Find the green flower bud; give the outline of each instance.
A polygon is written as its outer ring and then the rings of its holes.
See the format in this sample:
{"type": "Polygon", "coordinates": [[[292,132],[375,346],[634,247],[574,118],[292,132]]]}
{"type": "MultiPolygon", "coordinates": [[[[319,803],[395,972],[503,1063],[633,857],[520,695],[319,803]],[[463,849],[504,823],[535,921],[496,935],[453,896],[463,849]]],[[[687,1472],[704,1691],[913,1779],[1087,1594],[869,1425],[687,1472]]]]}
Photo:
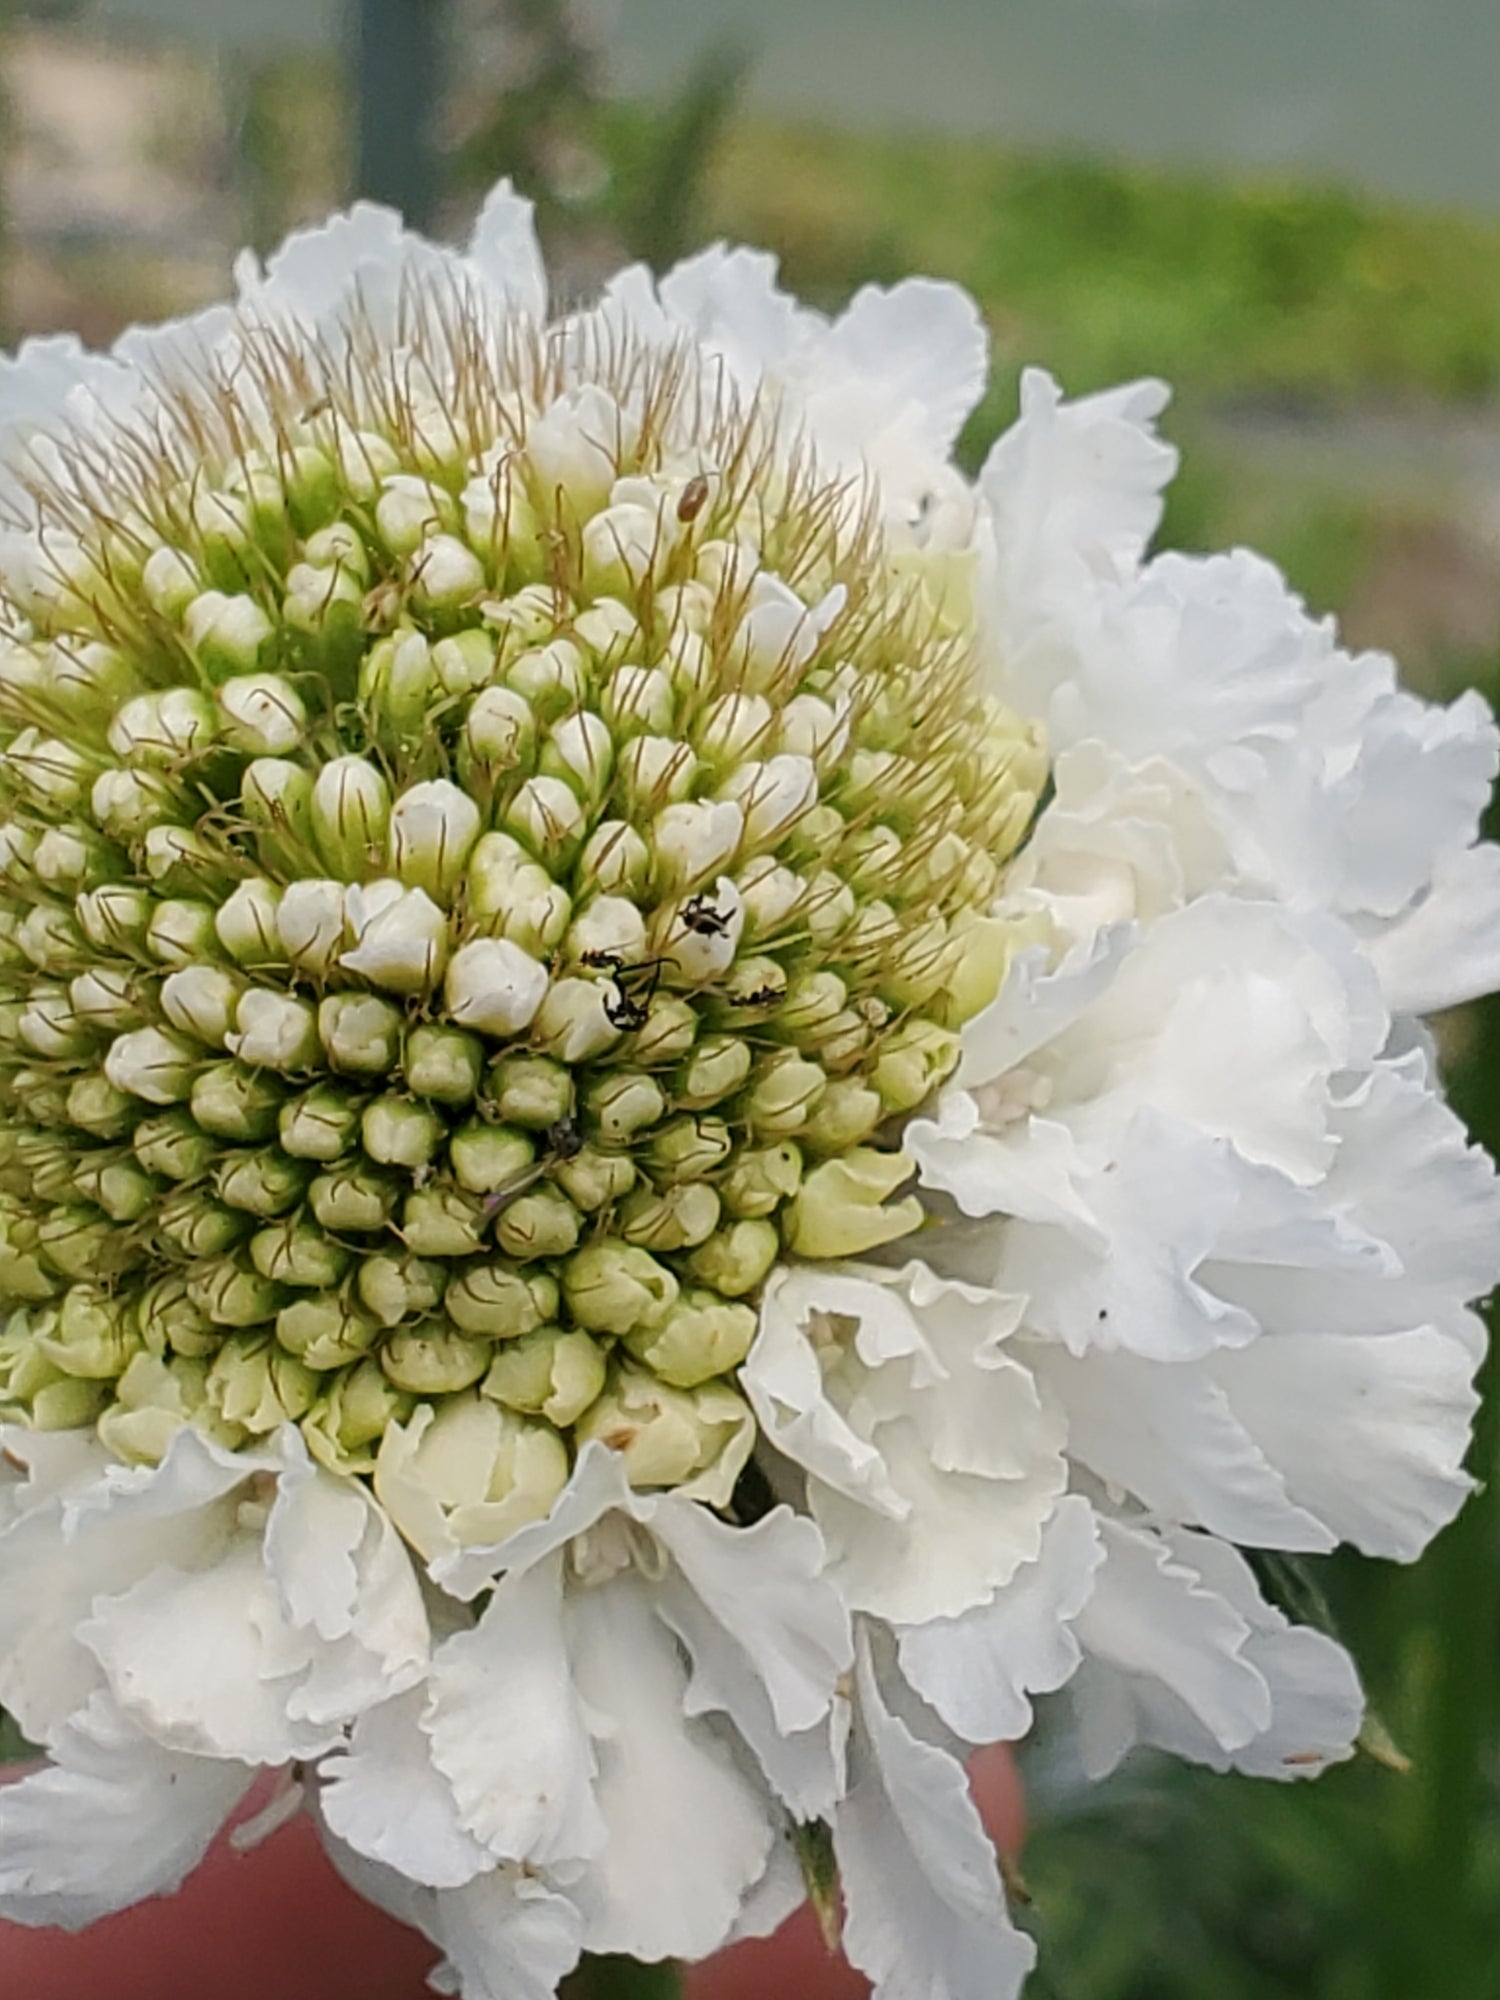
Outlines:
{"type": "Polygon", "coordinates": [[[289,1421],[295,1422],[309,1411],[318,1392],[318,1378],[310,1368],[267,1337],[240,1333],[228,1338],[210,1365],[206,1386],[210,1403],[227,1422],[241,1426],[255,1436],[269,1433],[289,1421]]]}
{"type": "Polygon", "coordinates": [[[720,1215],[720,1199],[713,1188],[700,1182],[670,1187],[660,1194],[638,1187],[620,1205],[618,1227],[628,1242],[658,1251],[673,1251],[699,1244],[714,1230],[720,1215]]]}
{"type": "Polygon", "coordinates": [[[560,780],[580,801],[597,806],[607,789],[614,762],[614,745],[608,726],[601,717],[584,711],[568,715],[551,727],[539,759],[540,777],[560,780]]]}
{"type": "Polygon", "coordinates": [[[600,822],[589,836],[579,856],[576,873],[578,881],[599,892],[632,898],[640,897],[647,888],[651,871],[651,851],[638,831],[626,820],[610,819],[600,822]]]}
{"type": "Polygon", "coordinates": [[[158,1196],[157,1184],[130,1160],[115,1159],[107,1161],[87,1161],[75,1176],[76,1191],[115,1222],[123,1224],[139,1221],[148,1214],[158,1196]]]}
{"type": "Polygon", "coordinates": [[[107,732],[110,748],[121,761],[145,770],[174,771],[212,744],[218,735],[219,719],[212,700],[194,689],[176,688],[140,695],[126,702],[116,713],[107,732]]]}
{"type": "Polygon", "coordinates": [[[263,1229],[250,1239],[249,1254],[257,1272],[271,1282],[296,1288],[328,1290],[338,1284],[349,1269],[353,1254],[345,1247],[333,1242],[305,1220],[294,1220],[263,1229]]]}
{"type": "Polygon", "coordinates": [[[589,1086],[584,1095],[583,1107],[590,1122],[606,1144],[623,1144],[639,1133],[657,1124],[667,1111],[667,1100],[660,1086],[649,1076],[623,1070],[603,1075],[589,1086]]]}
{"type": "Polygon", "coordinates": [[[341,881],[358,882],[377,872],[385,852],[391,805],[389,786],[374,765],[361,757],[343,755],[322,766],[314,785],[311,810],[313,836],[325,866],[341,881]]]}
{"type": "Polygon", "coordinates": [[[394,1215],[400,1195],[397,1183],[368,1169],[349,1164],[317,1177],[309,1186],[307,1200],[319,1225],[333,1233],[382,1230],[394,1215]]]}
{"type": "Polygon", "coordinates": [[[569,1159],[558,1164],[553,1170],[554,1178],[576,1208],[587,1214],[597,1213],[620,1200],[636,1184],[637,1170],[628,1156],[585,1146],[569,1159]]]}
{"type": "Polygon", "coordinates": [[[456,1131],[449,1142],[449,1165],[460,1186],[472,1194],[494,1194],[520,1183],[535,1159],[536,1145],[522,1129],[488,1124],[472,1118],[456,1131]]]}
{"type": "Polygon", "coordinates": [[[517,945],[505,939],[479,939],[460,946],[449,963],[443,991],[447,1012],[453,1022],[496,1037],[509,1037],[523,1032],[536,1016],[549,987],[545,968],[517,945]]]}
{"type": "Polygon", "coordinates": [[[200,1069],[192,1084],[190,1107],[193,1118],[204,1131],[226,1139],[256,1143],[275,1135],[286,1092],[276,1078],[233,1061],[225,1061],[200,1069]]]}
{"type": "Polygon", "coordinates": [[[382,1327],[395,1327],[408,1318],[433,1314],[443,1299],[448,1276],[445,1265],[408,1254],[386,1253],[362,1258],[357,1271],[357,1290],[362,1304],[382,1327]]]}
{"type": "Polygon", "coordinates": [[[801,1184],[803,1163],[799,1148],[790,1141],[764,1148],[741,1151],[719,1184],[723,1204],[732,1215],[750,1218],[767,1217],[794,1195],[801,1184]]]}
{"type": "Polygon", "coordinates": [[[480,810],[468,795],[444,779],[413,786],[396,800],[390,815],[390,862],[395,873],[406,886],[422,890],[446,909],[464,876],[466,863],[480,833],[480,810]]]}
{"type": "Polygon", "coordinates": [[[705,1037],[698,1043],[677,1075],[674,1092],[677,1101],[692,1111],[707,1108],[736,1093],[748,1078],[752,1065],[751,1049],[745,1041],[732,1035],[719,1034],[705,1037]]]}
{"type": "Polygon", "coordinates": [[[378,642],[366,656],[360,668],[360,695],[382,740],[414,744],[420,741],[436,679],[430,646],[424,635],[408,628],[378,642]]]}
{"type": "Polygon", "coordinates": [[[309,1369],[322,1373],[343,1367],[368,1352],[379,1338],[380,1328],[374,1319],[350,1307],[336,1293],[319,1296],[300,1298],[282,1306],[276,1315],[276,1337],[280,1346],[299,1359],[309,1369]]]}
{"type": "Polygon", "coordinates": [[[360,1128],[365,1100],[343,1085],[321,1082],[303,1095],[283,1105],[278,1113],[278,1133],[282,1149],[293,1157],[329,1164],[342,1158],[351,1147],[360,1128]]]}
{"type": "Polygon", "coordinates": [[[328,975],[338,962],[345,939],[345,885],[323,877],[297,881],[281,896],[277,906],[276,917],[281,957],[314,978],[328,975]]]}
{"type": "Polygon", "coordinates": [[[571,1317],[579,1326],[596,1333],[622,1336],[635,1330],[658,1326],[678,1297],[678,1285],[670,1270],[642,1248],[608,1237],[596,1239],[572,1256],[561,1270],[563,1293],[571,1317]]]}
{"type": "Polygon", "coordinates": [[[484,566],[469,547],[455,535],[429,533],[409,559],[407,568],[416,608],[431,614],[455,614],[478,600],[486,585],[484,566]]]}
{"type": "Polygon", "coordinates": [[[497,649],[492,638],[479,630],[467,630],[441,640],[432,648],[432,666],[437,685],[447,696],[460,697],[478,692],[492,680],[497,670],[497,649]]]}
{"type": "Polygon", "coordinates": [[[160,990],[160,1005],[170,1025],[181,1033],[209,1047],[223,1049],[234,1023],[244,982],[236,974],[210,964],[184,967],[168,975],[160,990]]]}
{"type": "Polygon", "coordinates": [[[188,1278],[188,1297],[215,1326],[230,1328],[250,1328],[275,1317],[284,1297],[282,1290],[247,1263],[226,1257],[203,1263],[188,1278]]]}
{"type": "Polygon", "coordinates": [[[587,1333],[545,1326],[504,1345],[493,1358],[482,1385],[483,1395],[523,1414],[542,1417],[559,1426],[571,1426],[601,1392],[607,1375],[603,1350],[587,1333]]]}
{"type": "Polygon", "coordinates": [[[306,708],[295,688],[283,675],[255,674],[231,679],[218,689],[218,702],[223,715],[222,734],[228,745],[253,757],[279,757],[294,751],[305,735],[307,724],[306,708]]]}
{"type": "Polygon", "coordinates": [[[737,1366],[744,1359],[756,1334],[757,1316],[753,1308],[728,1301],[710,1290],[685,1291],[659,1328],[640,1331],[627,1337],[625,1344],[636,1359],[652,1370],[662,1381],[679,1388],[692,1388],[737,1366]]]}
{"type": "Polygon", "coordinates": [[[566,1065],[545,1057],[508,1054],[491,1065],[485,1092],[502,1118],[511,1123],[536,1129],[546,1129],[558,1125],[573,1114],[573,1080],[566,1065]]]}
{"type": "Polygon", "coordinates": [[[488,1341],[472,1339],[435,1320],[420,1326],[396,1331],[381,1344],[379,1362],[388,1379],[400,1388],[419,1395],[452,1394],[470,1387],[486,1374],[493,1351],[488,1341]]]}
{"type": "Polygon", "coordinates": [[[106,883],[126,870],[123,852],[88,825],[77,822],[47,829],[39,840],[22,829],[5,829],[10,840],[25,835],[31,846],[31,863],[38,880],[56,893],[71,896],[106,883]]]}
{"type": "Polygon", "coordinates": [[[468,1265],[448,1284],[443,1303],[446,1314],[462,1331],[477,1338],[508,1341],[534,1330],[548,1317],[551,1306],[545,1288],[504,1263],[468,1265]]]}
{"type": "Polygon", "coordinates": [[[224,948],[237,963],[252,968],[267,967],[286,963],[286,953],[280,939],[279,918],[282,891],[268,881],[253,879],[241,883],[217,912],[214,922],[216,935],[224,948]]]}
{"type": "Polygon", "coordinates": [[[200,1128],[190,1111],[177,1110],[142,1120],[135,1128],[132,1143],[136,1158],[145,1172],[176,1182],[186,1183],[199,1180],[207,1173],[220,1148],[214,1137],[200,1128]]]}
{"type": "Polygon", "coordinates": [[[220,1197],[228,1205],[264,1219],[280,1215],[300,1202],[312,1175],[309,1164],[289,1157],[274,1146],[254,1151],[237,1151],[218,1171],[217,1184],[220,1197]]]}
{"type": "Polygon", "coordinates": [[[680,1117],[672,1120],[652,1135],[645,1149],[645,1157],[653,1177],[660,1183],[672,1186],[702,1179],[716,1171],[731,1155],[733,1144],[729,1127],[720,1120],[680,1117]]]}
{"type": "Polygon", "coordinates": [[[97,1417],[109,1394],[107,1384],[65,1373],[46,1357],[37,1343],[39,1333],[54,1322],[49,1318],[25,1313],[12,1313],[0,1331],[0,1421],[18,1421],[40,1431],[85,1427],[97,1417]]]}
{"type": "Polygon", "coordinates": [[[216,1352],[224,1334],[190,1298],[187,1279],[174,1274],[148,1287],[142,1295],[139,1311],[139,1323],[145,1345],[151,1353],[159,1355],[169,1350],[184,1357],[197,1358],[216,1352]]]}
{"type": "Polygon", "coordinates": [[[378,1163],[412,1169],[423,1167],[436,1156],[447,1133],[442,1120],[429,1107],[393,1096],[382,1096],[371,1101],[364,1110],[361,1126],[362,1145],[367,1156],[378,1163]]]}
{"type": "Polygon", "coordinates": [[[576,1246],[581,1230],[581,1216],[560,1189],[543,1184],[504,1203],[495,1222],[495,1237],[502,1250],[518,1260],[564,1256],[576,1246]]]}
{"type": "Polygon", "coordinates": [[[314,860],[312,799],[313,779],[302,766],[285,758],[262,755],[248,766],[241,777],[241,802],[244,814],[257,836],[256,844],[261,865],[273,874],[297,875],[303,873],[314,860]]]}
{"type": "Polygon", "coordinates": [[[176,823],[186,810],[184,801],[174,782],[154,770],[107,770],[97,777],[90,792],[90,811],[102,830],[113,839],[123,843],[138,840],[158,826],[176,823]]]}
{"type": "Polygon", "coordinates": [[[399,1231],[408,1249],[418,1256],[439,1258],[471,1255],[482,1248],[486,1217],[482,1206],[458,1188],[435,1186],[417,1190],[406,1198],[399,1231]]]}
{"type": "Polygon", "coordinates": [[[47,1330],[35,1333],[36,1344],[44,1357],[63,1373],[89,1380],[112,1380],[120,1374],[132,1356],[144,1349],[135,1307],[88,1283],[76,1283],[65,1293],[57,1313],[47,1321],[47,1330]]]}
{"type": "Polygon", "coordinates": [[[162,1203],[157,1216],[157,1233],[183,1256],[198,1259],[212,1258],[230,1250],[248,1234],[252,1224],[251,1217],[208,1198],[195,1188],[185,1188],[167,1197],[162,1203]]]}
{"type": "Polygon", "coordinates": [[[403,1018],[399,1010],[388,1001],[372,995],[350,993],[330,995],[321,1002],[318,1012],[319,1034],[329,1061],[335,1069],[351,1075],[384,1078],[392,1073],[398,1065],[403,1018]]]}
{"type": "Polygon", "coordinates": [[[784,1235],[792,1254],[811,1258],[834,1259],[854,1257],[920,1228],[924,1213],[915,1194],[893,1204],[888,1199],[915,1171],[907,1155],[859,1148],[842,1158],[827,1161],[810,1171],[788,1206],[784,1235]]]}
{"type": "Polygon", "coordinates": [[[375,1496],[413,1548],[429,1560],[454,1546],[500,1543],[518,1528],[546,1516],[568,1480],[568,1453],[556,1432],[473,1392],[444,1398],[440,1405],[420,1404],[407,1424],[386,1427],[374,1472],[375,1496]]]}
{"type": "Polygon", "coordinates": [[[207,1402],[207,1367],[202,1361],[176,1357],[168,1361],[151,1354],[138,1354],[130,1361],[116,1386],[116,1399],[98,1418],[98,1432],[101,1442],[125,1464],[154,1465],[160,1462],[177,1432],[190,1424],[207,1432],[219,1442],[232,1450],[245,1436],[237,1426],[226,1425],[207,1402]]]}
{"type": "Polygon", "coordinates": [[[451,495],[428,480],[403,473],[394,473],[384,478],[374,512],[378,532],[392,554],[406,558],[413,556],[431,532],[458,525],[457,507],[451,495]]]}
{"type": "Polygon", "coordinates": [[[88,1028],[110,1034],[126,1030],[141,1024],[143,1015],[136,994],[137,981],[130,972],[101,968],[80,975],[70,983],[68,996],[73,1016],[88,1028]]]}
{"type": "Polygon", "coordinates": [[[782,1137],[800,1131],[823,1094],[828,1081],[820,1065],[806,1061],[789,1050],[777,1054],[759,1068],[752,1085],[742,1101],[742,1114],[752,1133],[759,1139],[782,1137]]]}
{"type": "Polygon", "coordinates": [[[405,1423],[413,1413],[414,1399],[388,1382],[375,1359],[366,1359],[328,1379],[303,1428],[311,1453],[329,1471],[350,1476],[372,1473],[376,1461],[375,1446],[389,1427],[405,1423]]]}
{"type": "Polygon", "coordinates": [[[873,1133],[884,1115],[884,1106],[878,1093],[855,1077],[831,1079],[813,1111],[799,1130],[799,1141],[810,1150],[826,1154],[839,1154],[853,1149],[873,1133]]]}
{"type": "Polygon", "coordinates": [[[631,1038],[630,1050],[633,1061],[643,1065],[654,1066],[676,1061],[694,1046],[699,1017],[692,1003],[673,994],[659,993],[653,995],[647,1006],[645,1021],[631,1038]]]}
{"type": "Polygon", "coordinates": [[[495,778],[515,770],[529,770],[534,764],[537,740],[536,718],[526,697],[512,688],[490,686],[478,693],[470,705],[463,732],[462,751],[470,773],[495,778]]]}
{"type": "Polygon", "coordinates": [[[40,1239],[37,1225],[28,1219],[7,1210],[0,1210],[0,1290],[12,1301],[42,1302],[53,1296],[60,1287],[40,1255],[40,1239]]]}
{"type": "Polygon", "coordinates": [[[569,1066],[585,1063],[614,1047],[622,1039],[622,1031],[610,1013],[615,990],[612,984],[585,978],[565,977],[551,981],[535,1019],[534,1035],[548,1053],[569,1066]]]}
{"type": "Polygon", "coordinates": [[[726,1506],[754,1443],[755,1421],[740,1395],[725,1383],[711,1382],[690,1391],[671,1387],[637,1367],[621,1364],[611,1368],[604,1392],[577,1421],[575,1433],[580,1445],[597,1440],[621,1454],[629,1483],[638,1488],[670,1487],[714,1506],[726,1506]]]}
{"type": "Polygon", "coordinates": [[[463,1107],[476,1097],[484,1069],[484,1049],[477,1036],[457,1029],[423,1025],[412,1030],[407,1039],[403,1059],[403,1072],[409,1088],[418,1095],[451,1107],[463,1107]]]}
{"type": "Polygon", "coordinates": [[[155,549],[145,563],[142,573],[143,594],[153,609],[170,623],[180,624],[192,599],[203,589],[203,579],[190,557],[178,549],[163,545],[155,549]]]}
{"type": "Polygon", "coordinates": [[[546,722],[579,709],[585,696],[588,682],[585,660],[581,650],[568,639],[556,639],[543,646],[520,653],[508,664],[505,677],[507,685],[525,698],[541,721],[546,722]]]}
{"type": "Polygon", "coordinates": [[[558,777],[540,775],[527,778],[513,794],[503,813],[503,825],[538,859],[559,870],[574,858],[588,829],[587,814],[571,787],[558,777]]]}
{"type": "Polygon", "coordinates": [[[81,931],[95,950],[128,953],[143,947],[156,905],[146,892],[120,883],[109,883],[80,894],[75,901],[75,912],[81,931]]]}
{"type": "Polygon", "coordinates": [[[711,1234],[687,1258],[687,1269],[702,1283],[728,1297],[740,1297],[755,1291],[769,1274],[780,1253],[780,1234],[768,1220],[746,1218],[734,1221],[711,1234]]]}
{"type": "Polygon", "coordinates": [[[274,627],[264,610],[248,594],[227,595],[211,589],[189,603],[183,616],[184,635],[209,679],[219,681],[252,674],[272,657],[274,650],[274,627]]]}
{"type": "Polygon", "coordinates": [[[216,929],[214,905],[195,898],[169,898],[155,904],[146,932],[145,943],[148,953],[159,963],[180,967],[218,960],[222,955],[216,929]]]}
{"type": "Polygon", "coordinates": [[[98,1138],[108,1140],[122,1138],[132,1131],[142,1116],[140,1100],[118,1089],[100,1073],[92,1072],[76,1078],[67,1091],[63,1117],[51,1122],[67,1122],[98,1138]]]}
{"type": "Polygon", "coordinates": [[[264,1066],[282,1073],[294,1073],[314,1068],[321,1058],[322,1047],[318,1032],[317,1012],[311,1003],[292,995],[263,988],[250,988],[239,995],[234,1014],[234,1027],[222,1039],[232,1054],[248,1066],[264,1066]]]}
{"type": "Polygon", "coordinates": [[[958,1034],[933,1022],[919,1019],[901,1024],[883,1043],[870,1079],[888,1113],[911,1112],[921,1105],[955,1068],[962,1048],[958,1034]]]}
{"type": "Polygon", "coordinates": [[[164,1106],[188,1100],[193,1091],[194,1081],[202,1065],[202,1051],[179,1035],[148,1027],[120,1035],[111,1044],[104,1061],[104,1074],[116,1088],[148,1103],[164,1106]]]}

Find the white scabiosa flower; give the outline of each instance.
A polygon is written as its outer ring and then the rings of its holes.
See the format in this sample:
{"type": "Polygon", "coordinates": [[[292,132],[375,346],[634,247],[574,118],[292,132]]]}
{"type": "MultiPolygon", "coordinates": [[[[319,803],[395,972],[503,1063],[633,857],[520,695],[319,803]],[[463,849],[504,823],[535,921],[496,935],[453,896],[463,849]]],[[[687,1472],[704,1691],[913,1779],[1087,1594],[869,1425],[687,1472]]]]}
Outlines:
{"type": "Polygon", "coordinates": [[[1005,2000],[1032,1963],[965,1784],[961,1747],[1023,1735],[1035,1696],[1066,1688],[1091,1771],[1146,1741],[1218,1765],[1289,1777],[1348,1753],[1361,1699],[1344,1652],[1262,1601],[1240,1548],[1415,1554],[1462,1501],[1480,1295],[1497,1275],[1494,1181],[1439,1100],[1413,1012],[1492,982],[1496,872],[1473,838],[1495,742],[1476,702],[1432,712],[1310,622],[1264,565],[1145,558],[1172,454],[1153,437],[1154,384],[1070,406],[1039,376],[975,488],[948,459],[986,370],[978,313],[947,285],[868,289],[834,322],[787,300],[756,253],[716,250],[551,326],[527,210],[501,188],[461,257],[362,207],[241,272],[238,304],[89,357],[58,343],[25,350],[8,377],[0,550],[0,1697],[49,1762],[0,1794],[0,1914],[74,1926],[179,1882],[264,1767],[291,1773],[341,1870],[436,1942],[466,2000],[546,2000],[583,1953],[693,1960],[780,1920],[832,1842],[849,1953],[885,2000],[1005,2000]]]}

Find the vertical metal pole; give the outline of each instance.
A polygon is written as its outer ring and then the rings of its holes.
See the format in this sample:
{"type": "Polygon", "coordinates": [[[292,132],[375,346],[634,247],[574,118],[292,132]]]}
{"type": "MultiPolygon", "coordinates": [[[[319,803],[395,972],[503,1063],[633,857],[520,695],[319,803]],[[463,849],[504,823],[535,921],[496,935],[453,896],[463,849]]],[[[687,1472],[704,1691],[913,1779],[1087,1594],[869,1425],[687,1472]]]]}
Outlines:
{"type": "Polygon", "coordinates": [[[443,0],[348,0],[351,22],[353,77],[357,110],[356,194],[398,207],[413,227],[431,227],[438,196],[435,126],[439,91],[443,0]]]}

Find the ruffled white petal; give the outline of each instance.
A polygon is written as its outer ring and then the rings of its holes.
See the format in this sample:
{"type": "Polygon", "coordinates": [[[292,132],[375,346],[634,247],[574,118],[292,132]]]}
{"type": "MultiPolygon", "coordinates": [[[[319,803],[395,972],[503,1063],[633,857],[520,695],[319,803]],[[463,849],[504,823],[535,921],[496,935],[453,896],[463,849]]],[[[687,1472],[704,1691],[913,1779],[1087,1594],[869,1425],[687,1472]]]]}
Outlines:
{"type": "Polygon", "coordinates": [[[782,1270],[767,1283],[759,1332],[741,1378],[769,1441],[809,1473],[808,1505],[828,1545],[829,1573],[850,1606],[904,1624],[958,1613],[986,1600],[1038,1551],[1042,1527],[1065,1483],[1061,1427],[1026,1371],[1003,1348],[1017,1323],[1019,1302],[979,1288],[945,1283],[918,1264],[899,1274],[836,1268],[782,1270]]]}
{"type": "Polygon", "coordinates": [[[562,1618],[563,1583],[561,1558],[555,1556],[501,1578],[476,1627],[446,1640],[434,1658],[423,1725],[435,1765],[451,1786],[460,1822],[496,1859],[542,1863],[579,1860],[599,1853],[606,1831],[592,1792],[597,1765],[567,1649],[562,1618]]]}
{"type": "Polygon", "coordinates": [[[851,1749],[851,1787],[834,1820],[834,1837],[845,1903],[844,1948],[849,1960],[873,1980],[876,2000],[1012,2000],[1035,1961],[1035,1947],[1009,1921],[992,1846],[968,1790],[964,1767],[945,1750],[922,1740],[888,1707],[877,1682],[867,1639],[861,1640],[857,1665],[857,1722],[851,1749]]]}
{"type": "Polygon", "coordinates": [[[596,1952],[619,1952],[645,1961],[706,1956],[725,1941],[744,1897],[765,1872],[776,1828],[759,1788],[709,1722],[683,1720],[688,1677],[675,1642],[655,1615],[647,1588],[629,1576],[569,1596],[566,1614],[575,1685],[589,1713],[599,1767],[595,1796],[608,1829],[607,1845],[570,1891],[584,1918],[584,1948],[596,1952]]]}
{"type": "Polygon", "coordinates": [[[462,1826],[453,1790],[434,1765],[430,1742],[420,1726],[425,1693],[418,1688],[370,1710],[356,1721],[347,1746],[338,1749],[321,1763],[320,1811],[328,1827],[355,1851],[418,1884],[436,1889],[458,1888],[494,1867],[494,1856],[462,1826]]]}
{"type": "Polygon", "coordinates": [[[1104,1554],[1091,1506],[1079,1495],[1062,1497],[1044,1530],[1039,1555],[996,1592],[991,1601],[955,1619],[937,1619],[899,1632],[899,1657],[902,1674],[957,1735],[974,1744],[1018,1740],[1032,1725],[1031,1695],[1056,1691],[1067,1682],[1083,1656],[1071,1625],[1087,1601],[1104,1554]]]}
{"type": "Polygon", "coordinates": [[[76,1929],[150,1896],[169,1893],[190,1873],[254,1779],[243,1765],[173,1754],[147,1739],[100,1693],[54,1734],[48,1766],[0,1790],[0,1916],[19,1923],[76,1929]]]}
{"type": "Polygon", "coordinates": [[[1107,1775],[1138,1742],[1174,1749],[1183,1741],[1210,1742],[1227,1755],[1244,1749],[1272,1725],[1272,1701],[1265,1678],[1245,1655],[1253,1629],[1248,1619],[1157,1535],[1110,1520],[1099,1521],[1106,1558],[1074,1628],[1086,1656],[1070,1683],[1084,1768],[1092,1778],[1107,1775]]]}

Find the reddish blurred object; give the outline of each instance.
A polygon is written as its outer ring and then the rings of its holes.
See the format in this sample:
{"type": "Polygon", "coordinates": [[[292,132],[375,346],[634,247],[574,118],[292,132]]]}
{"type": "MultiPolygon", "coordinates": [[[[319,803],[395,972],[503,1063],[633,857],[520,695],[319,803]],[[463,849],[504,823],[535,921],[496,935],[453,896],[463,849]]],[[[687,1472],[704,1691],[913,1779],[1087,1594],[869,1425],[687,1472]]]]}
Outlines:
{"type": "MultiPolygon", "coordinates": [[[[106,1920],[77,1936],[0,1924],[0,1994],[24,1995],[26,2000],[329,2000],[330,1994],[359,1994],[359,2000],[423,2000],[434,1954],[422,1939],[362,1901],[335,1876],[308,1821],[302,1818],[281,1829],[251,1853],[238,1854],[222,1839],[182,1891],[106,1920]]],[[[798,2000],[862,2000],[867,1982],[827,1952],[808,1912],[792,1919],[774,1939],[746,1943],[691,1971],[686,1984],[687,2000],[762,2000],[771,1993],[794,1994],[798,2000]]],[[[973,1763],[974,1790],[998,1844],[1008,1854],[1019,1849],[1024,1824],[1020,1786],[1009,1752],[983,1752],[973,1763]]]]}

